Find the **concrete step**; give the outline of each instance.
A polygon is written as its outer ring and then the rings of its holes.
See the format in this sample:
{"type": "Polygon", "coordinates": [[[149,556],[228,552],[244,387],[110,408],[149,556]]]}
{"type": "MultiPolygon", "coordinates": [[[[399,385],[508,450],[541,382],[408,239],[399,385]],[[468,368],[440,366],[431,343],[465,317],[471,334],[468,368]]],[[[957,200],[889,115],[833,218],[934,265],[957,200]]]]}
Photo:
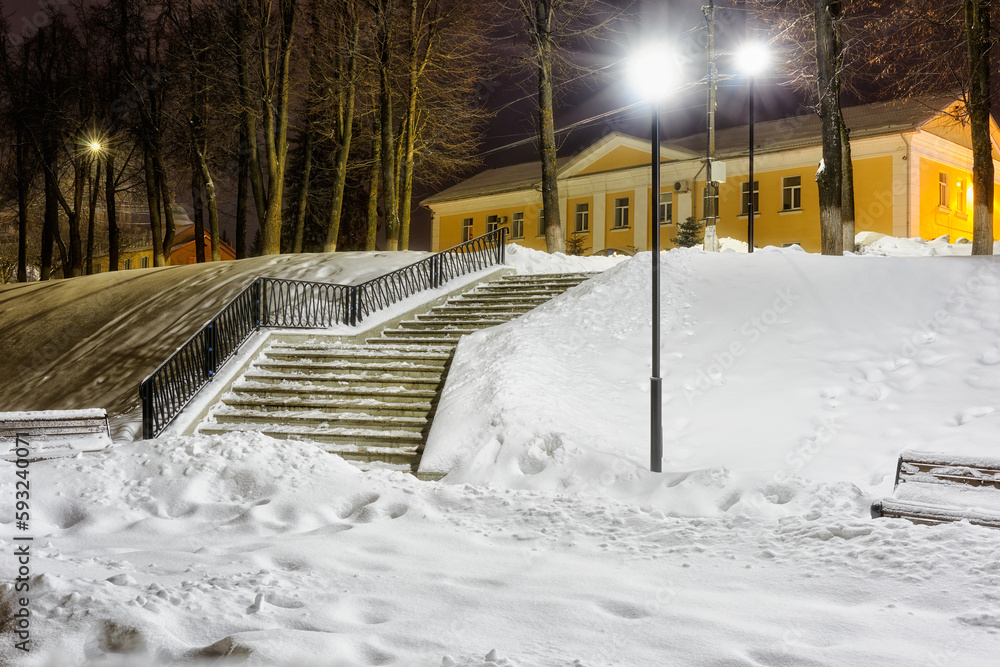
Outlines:
{"type": "Polygon", "coordinates": [[[399,387],[407,389],[436,389],[442,382],[441,376],[429,378],[425,377],[411,377],[388,374],[380,375],[347,374],[305,375],[301,374],[250,370],[243,376],[247,381],[265,384],[279,384],[289,382],[305,386],[336,387],[347,386],[351,383],[369,388],[380,387],[399,387]]]}
{"type": "Polygon", "coordinates": [[[427,417],[375,416],[358,413],[346,413],[334,415],[327,414],[278,412],[262,411],[229,410],[214,412],[213,418],[217,424],[242,424],[276,428],[293,427],[308,427],[320,430],[327,429],[376,429],[385,428],[395,431],[405,431],[415,433],[423,433],[429,424],[427,417]]]}
{"type": "Polygon", "coordinates": [[[435,408],[431,402],[403,403],[395,403],[370,399],[356,399],[342,398],[334,401],[292,398],[264,398],[232,394],[228,394],[221,400],[228,409],[254,411],[266,411],[273,414],[292,414],[302,412],[320,412],[333,415],[342,414],[364,414],[378,416],[425,417],[435,408]]]}
{"type": "Polygon", "coordinates": [[[437,389],[414,389],[340,386],[335,387],[307,386],[291,384],[286,386],[272,385],[266,383],[254,384],[243,382],[233,387],[234,393],[261,398],[293,398],[301,400],[330,400],[342,398],[359,400],[373,400],[381,402],[409,404],[431,402],[437,398],[437,389]]]}
{"type": "Polygon", "coordinates": [[[332,363],[301,361],[263,361],[254,364],[254,368],[271,372],[296,373],[308,375],[342,373],[354,376],[377,377],[388,375],[411,377],[440,378],[444,371],[444,366],[434,366],[413,364],[402,362],[362,363],[342,362],[332,363]]]}
{"type": "Polygon", "coordinates": [[[498,318],[488,320],[478,319],[446,319],[442,317],[428,320],[423,319],[412,321],[399,322],[399,327],[406,330],[419,331],[440,329],[445,330],[462,330],[470,332],[502,324],[510,320],[498,318]]]}
{"type": "MultiPolygon", "coordinates": [[[[457,336],[452,338],[415,337],[406,339],[407,342],[417,345],[439,345],[448,344],[456,347],[459,339],[457,336]]],[[[384,341],[385,344],[395,344],[405,339],[389,338],[383,338],[379,339],[368,339],[365,343],[376,345],[380,344],[384,341]]]]}
{"type": "Polygon", "coordinates": [[[381,449],[391,453],[409,449],[414,451],[424,443],[424,436],[419,433],[397,430],[393,431],[385,430],[376,431],[365,429],[336,428],[324,429],[297,428],[281,425],[258,426],[245,424],[224,424],[207,422],[199,426],[198,432],[206,434],[221,434],[245,431],[260,432],[273,438],[306,440],[335,446],[345,452],[354,449],[381,449]]]}
{"type": "Polygon", "coordinates": [[[493,295],[473,295],[469,294],[458,297],[447,302],[445,307],[472,305],[531,305],[536,306],[549,301],[551,297],[547,296],[493,295]]]}
{"type": "Polygon", "coordinates": [[[417,327],[415,328],[407,327],[396,329],[387,329],[382,332],[383,336],[395,338],[403,338],[416,336],[421,337],[455,336],[455,337],[480,330],[483,327],[464,325],[459,326],[454,325],[452,326],[445,326],[417,327]]]}

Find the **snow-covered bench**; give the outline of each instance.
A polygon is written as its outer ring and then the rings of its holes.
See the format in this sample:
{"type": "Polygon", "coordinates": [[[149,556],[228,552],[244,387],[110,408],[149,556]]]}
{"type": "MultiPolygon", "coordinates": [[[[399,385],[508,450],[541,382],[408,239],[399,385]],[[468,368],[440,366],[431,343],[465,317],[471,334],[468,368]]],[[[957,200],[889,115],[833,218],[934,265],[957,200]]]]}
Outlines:
{"type": "Polygon", "coordinates": [[[104,409],[0,412],[0,457],[7,459],[17,458],[17,448],[26,448],[30,459],[44,458],[74,453],[80,451],[94,451],[106,448],[111,444],[110,428],[107,414],[104,409]]]}
{"type": "Polygon", "coordinates": [[[873,503],[871,510],[873,517],[903,518],[919,524],[936,524],[965,520],[978,525],[1000,528],[1000,459],[968,456],[953,456],[904,450],[898,461],[893,497],[879,500],[873,503]]]}

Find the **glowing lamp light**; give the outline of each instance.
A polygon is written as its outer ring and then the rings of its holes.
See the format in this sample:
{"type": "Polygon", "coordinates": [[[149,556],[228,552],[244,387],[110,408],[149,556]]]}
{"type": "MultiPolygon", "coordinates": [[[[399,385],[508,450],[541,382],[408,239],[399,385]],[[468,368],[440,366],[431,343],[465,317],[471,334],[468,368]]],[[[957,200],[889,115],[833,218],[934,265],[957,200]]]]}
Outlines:
{"type": "Polygon", "coordinates": [[[752,77],[758,75],[767,70],[771,62],[771,54],[767,45],[759,43],[750,43],[743,46],[737,54],[738,66],[740,70],[744,75],[752,77]]]}
{"type": "Polygon", "coordinates": [[[96,153],[101,152],[102,148],[103,148],[101,143],[96,141],[91,141],[89,144],[90,151],[96,153]]]}
{"type": "Polygon", "coordinates": [[[631,59],[629,69],[629,79],[633,87],[642,94],[644,98],[653,101],[658,101],[673,89],[677,62],[671,53],[662,48],[648,48],[638,53],[631,59]]]}

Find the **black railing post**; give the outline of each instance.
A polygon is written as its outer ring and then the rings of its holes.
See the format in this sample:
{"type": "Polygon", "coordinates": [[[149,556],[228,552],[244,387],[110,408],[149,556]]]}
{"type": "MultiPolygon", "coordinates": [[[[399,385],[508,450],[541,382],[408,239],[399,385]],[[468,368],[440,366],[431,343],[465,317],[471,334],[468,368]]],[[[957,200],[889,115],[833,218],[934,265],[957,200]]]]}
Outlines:
{"type": "Polygon", "coordinates": [[[217,369],[218,347],[218,321],[217,319],[210,322],[205,329],[205,336],[203,340],[204,356],[205,378],[211,382],[217,369]]]}
{"type": "Polygon", "coordinates": [[[142,407],[142,427],[143,439],[150,439],[154,437],[154,408],[153,403],[152,380],[148,380],[140,384],[140,395],[142,407]]]}
{"type": "Polygon", "coordinates": [[[268,293],[268,284],[269,280],[265,278],[261,282],[260,296],[261,310],[261,314],[260,325],[265,327],[270,325],[270,319],[268,311],[267,295],[268,293]]]}
{"type": "Polygon", "coordinates": [[[499,242],[498,255],[498,264],[505,264],[505,245],[507,232],[507,228],[503,227],[499,242]]]}
{"type": "Polygon", "coordinates": [[[262,325],[262,302],[261,295],[262,279],[258,278],[253,284],[251,292],[251,299],[253,303],[253,330],[259,330],[262,325]]]}

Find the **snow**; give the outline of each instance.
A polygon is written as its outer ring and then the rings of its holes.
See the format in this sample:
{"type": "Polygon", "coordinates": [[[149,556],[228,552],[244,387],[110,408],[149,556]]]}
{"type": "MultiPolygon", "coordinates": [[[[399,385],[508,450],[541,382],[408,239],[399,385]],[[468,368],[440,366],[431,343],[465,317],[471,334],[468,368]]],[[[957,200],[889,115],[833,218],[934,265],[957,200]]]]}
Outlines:
{"type": "MultiPolygon", "coordinates": [[[[599,665],[976,665],[1000,648],[1000,532],[966,523],[925,526],[868,516],[872,500],[891,495],[897,457],[904,448],[982,459],[995,452],[1000,382],[1000,266],[993,259],[878,256],[821,257],[796,248],[727,253],[675,250],[661,255],[664,473],[649,473],[650,253],[624,258],[547,257],[512,247],[511,264],[526,272],[604,271],[520,319],[461,339],[421,467],[450,471],[442,482],[428,483],[390,469],[365,472],[310,445],[248,433],[124,442],[105,452],[31,463],[31,654],[17,652],[9,623],[0,632],[0,664],[18,666],[195,664],[227,657],[246,665],[544,666],[599,665]]],[[[13,516],[0,518],[0,578],[14,582],[13,516]]],[[[80,404],[101,404],[104,387],[81,381],[59,387],[80,404]]],[[[96,350],[133,325],[123,303],[121,327],[83,329],[96,350]]],[[[14,499],[14,466],[0,462],[0,499],[14,499]]],[[[18,594],[10,583],[0,585],[0,608],[15,609],[18,594]]],[[[188,304],[193,275],[164,291],[188,304]]],[[[881,252],[912,254],[903,240],[883,240],[881,252]]]]}

